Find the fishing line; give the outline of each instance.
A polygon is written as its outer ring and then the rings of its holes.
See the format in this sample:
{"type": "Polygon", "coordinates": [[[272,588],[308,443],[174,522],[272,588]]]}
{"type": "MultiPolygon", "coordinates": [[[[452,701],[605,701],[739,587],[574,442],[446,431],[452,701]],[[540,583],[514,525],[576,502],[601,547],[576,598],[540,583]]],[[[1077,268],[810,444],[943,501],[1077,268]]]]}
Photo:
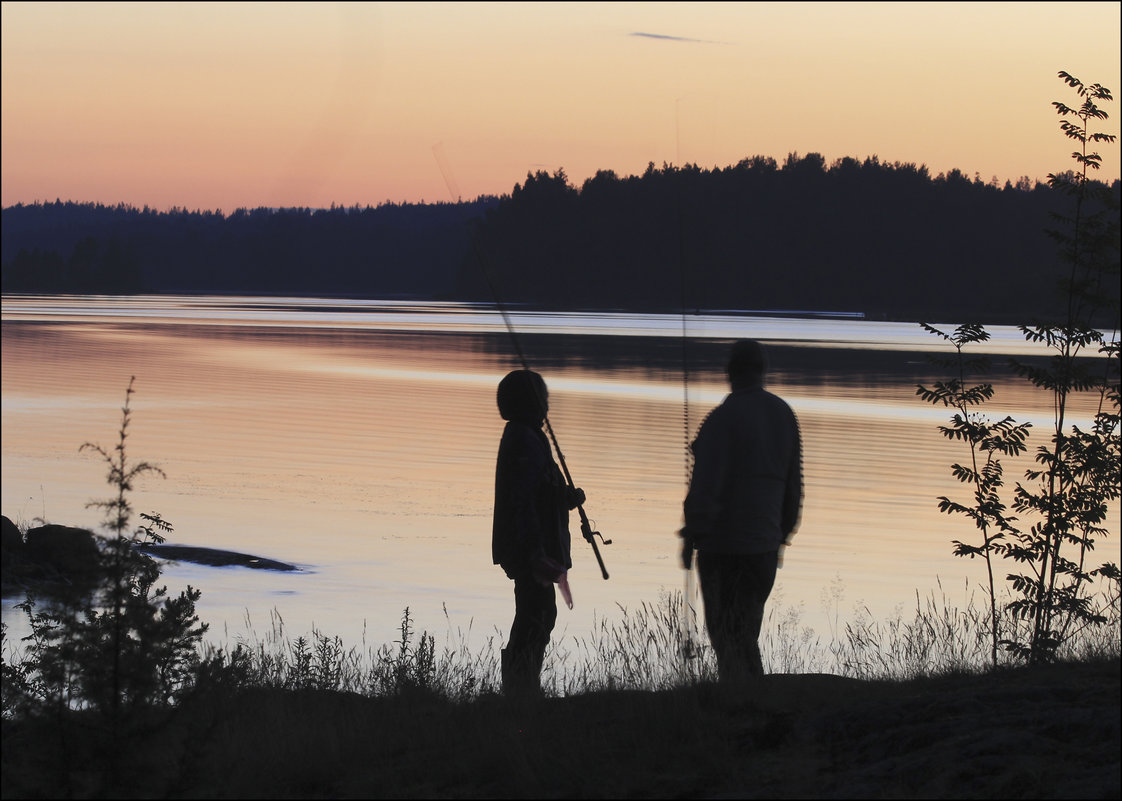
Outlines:
{"type": "MultiPolygon", "coordinates": [[[[530,369],[511,317],[497,290],[488,270],[475,236],[469,230],[469,238],[475,258],[496,306],[500,313],[520,363],[524,370],[530,369]]],[[[592,547],[603,578],[607,580],[609,575],[594,537],[599,537],[605,546],[612,544],[612,540],[604,538],[600,532],[593,529],[581,502],[577,507],[581,523],[581,531],[584,538],[592,547]]],[[[460,204],[460,196],[443,151],[442,143],[437,143],[433,148],[433,153],[450,194],[454,203],[460,204]]],[[[566,482],[569,488],[575,490],[575,485],[547,414],[543,418],[545,428],[555,451],[566,482]]],[[[539,398],[542,408],[546,408],[545,398],[539,398]]]]}
{"type": "MultiPolygon", "coordinates": [[[[675,103],[676,153],[678,164],[677,188],[678,243],[680,274],[681,328],[681,350],[683,385],[683,448],[685,493],[688,494],[692,480],[693,463],[690,442],[689,368],[687,316],[687,274],[684,241],[684,213],[681,193],[684,174],[681,168],[680,129],[680,97],[675,103]]],[[[682,655],[688,662],[699,654],[697,610],[698,589],[695,552],[689,566],[685,569],[682,617],[682,655]]]]}

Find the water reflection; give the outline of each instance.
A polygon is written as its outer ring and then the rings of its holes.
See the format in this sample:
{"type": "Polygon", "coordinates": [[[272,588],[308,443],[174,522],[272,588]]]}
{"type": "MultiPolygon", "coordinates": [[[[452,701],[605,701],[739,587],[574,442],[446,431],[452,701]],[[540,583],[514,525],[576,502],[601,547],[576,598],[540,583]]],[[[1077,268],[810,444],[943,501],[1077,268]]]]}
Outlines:
{"type": "MultiPolygon", "coordinates": [[[[120,321],[266,327],[297,327],[440,332],[506,333],[506,323],[491,305],[441,302],[342,299],[152,296],[26,296],[4,296],[2,314],[9,321],[59,320],[120,321]]],[[[866,320],[849,313],[807,313],[797,317],[775,312],[744,313],[666,314],[612,312],[544,312],[514,307],[508,308],[510,322],[520,335],[606,336],[647,338],[724,340],[754,338],[778,344],[813,344],[819,348],[937,351],[943,344],[913,323],[866,320]]],[[[1031,355],[1034,351],[1014,326],[989,326],[988,353],[1031,355]]],[[[934,325],[950,332],[954,325],[934,321],[934,325]]]]}
{"type": "MultiPolygon", "coordinates": [[[[267,630],[274,607],[294,634],[314,627],[350,641],[391,642],[406,605],[420,626],[439,635],[450,625],[485,637],[509,625],[510,585],[490,563],[489,544],[495,449],[502,427],[493,396],[499,378],[517,364],[501,320],[489,310],[449,305],[270,299],[11,299],[3,299],[2,442],[2,512],[18,522],[40,516],[59,523],[93,525],[97,518],[84,504],[105,491],[101,466],[77,452],[82,442],[113,443],[128,377],[137,376],[129,453],[159,464],[169,476],[137,486],[136,509],[158,511],[175,525],[174,542],[260,554],[302,566],[300,576],[184,565],[167,570],[168,582],[200,586],[204,593],[199,608],[216,634],[267,630]]],[[[776,586],[783,603],[806,606],[808,623],[827,631],[819,596],[839,577],[850,604],[861,599],[880,615],[936,585],[982,579],[974,564],[950,556],[950,541],[972,533],[936,510],[936,497],[959,491],[947,468],[962,455],[935,430],[946,416],[915,399],[915,384],[938,376],[924,357],[934,340],[917,329],[893,342],[881,324],[849,320],[718,320],[696,327],[686,349],[691,431],[727,391],[722,368],[728,345],[713,330],[767,340],[772,367],[769,387],[791,403],[802,423],[807,490],[802,526],[776,586]]],[[[520,335],[526,355],[551,386],[551,421],[575,479],[588,493],[587,512],[614,545],[602,549],[612,579],[603,582],[587,544],[574,541],[574,612],[563,611],[557,629],[574,635],[683,583],[675,549],[685,478],[681,320],[672,316],[628,319],[623,333],[617,316],[551,316],[520,335]]],[[[995,409],[1047,423],[1051,411],[1034,392],[998,368],[995,409]]],[[[1096,556],[1118,560],[1117,523],[1096,556]]]]}

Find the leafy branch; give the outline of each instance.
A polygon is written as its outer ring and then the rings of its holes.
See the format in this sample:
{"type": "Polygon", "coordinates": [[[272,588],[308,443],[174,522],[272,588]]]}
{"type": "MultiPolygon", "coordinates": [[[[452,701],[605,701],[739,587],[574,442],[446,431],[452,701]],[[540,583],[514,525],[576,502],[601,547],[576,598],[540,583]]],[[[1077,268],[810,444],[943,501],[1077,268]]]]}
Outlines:
{"type": "Polygon", "coordinates": [[[958,326],[952,334],[922,322],[922,328],[955,346],[955,356],[950,360],[935,359],[936,363],[957,369],[957,376],[947,381],[936,382],[931,389],[919,384],[916,394],[929,403],[955,409],[950,426],[940,426],[940,431],[947,439],[964,443],[969,448],[970,464],[966,466],[956,463],[951,466],[952,475],[961,483],[972,488],[972,504],[962,503],[943,496],[938,499],[940,512],[961,515],[972,521],[981,534],[981,544],[972,544],[957,540],[952,541],[955,556],[983,558],[986,565],[988,602],[990,607],[992,664],[997,667],[1000,619],[997,612],[994,558],[1006,536],[1017,534],[1016,517],[1009,515],[1000,495],[1004,480],[1001,456],[1016,456],[1025,451],[1030,423],[1018,423],[1009,416],[995,422],[975,409],[991,399],[995,393],[991,383],[969,384],[966,378],[970,373],[988,371],[990,362],[984,357],[968,359],[963,352],[967,346],[988,341],[990,336],[981,325],[971,323],[958,326]]]}

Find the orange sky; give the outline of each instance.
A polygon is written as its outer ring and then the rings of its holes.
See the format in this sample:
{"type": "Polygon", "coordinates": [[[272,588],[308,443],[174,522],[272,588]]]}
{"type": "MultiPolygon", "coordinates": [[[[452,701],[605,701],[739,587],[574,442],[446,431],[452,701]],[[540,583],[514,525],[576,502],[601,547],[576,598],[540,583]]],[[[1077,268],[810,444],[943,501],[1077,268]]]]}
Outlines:
{"type": "MultiPolygon", "coordinates": [[[[56,199],[231,211],[238,207],[438,202],[450,197],[433,149],[438,145],[461,197],[506,193],[531,170],[563,168],[576,185],[602,168],[624,175],[641,173],[649,161],[724,166],[758,153],[782,160],[791,151],[926,164],[933,175],[954,168],[985,179],[1039,178],[1074,166],[1050,101],[1078,102],[1056,75],[1061,69],[1120,93],[1120,3],[1104,3],[75,3],[2,3],[2,104],[0,198],[3,206],[56,199]]],[[[1119,178],[1118,141],[1098,148],[1106,163],[1099,178],[1119,178]]],[[[1104,105],[1111,117],[1100,130],[1118,134],[1118,100],[1104,105]]]]}

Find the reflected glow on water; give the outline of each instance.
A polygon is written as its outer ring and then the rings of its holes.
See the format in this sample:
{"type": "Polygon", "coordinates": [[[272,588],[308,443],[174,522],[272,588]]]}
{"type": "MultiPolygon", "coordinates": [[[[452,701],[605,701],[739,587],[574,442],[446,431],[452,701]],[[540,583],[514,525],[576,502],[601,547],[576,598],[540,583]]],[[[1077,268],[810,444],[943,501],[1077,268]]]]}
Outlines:
{"type": "MultiPolygon", "coordinates": [[[[517,365],[501,317],[489,309],[454,305],[295,299],[163,298],[3,298],[2,442],[2,512],[19,523],[42,518],[89,527],[99,520],[84,504],[106,493],[102,465],[77,449],[85,441],[114,445],[126,385],[136,375],[129,455],[161,466],[168,479],[146,478],[133,494],[137,511],[157,511],[175,526],[174,543],[232,549],[299,564],[303,573],[280,574],[180,564],[164,572],[172,589],[190,583],[204,591],[198,608],[217,641],[251,629],[265,635],[274,609],[293,635],[315,628],[352,644],[393,642],[403,608],[439,639],[449,625],[480,638],[508,631],[513,587],[489,560],[494,456],[502,428],[493,397],[498,380],[517,365]]],[[[807,623],[828,634],[821,593],[839,580],[846,594],[841,615],[860,600],[879,616],[935,588],[940,578],[959,603],[983,579],[980,566],[952,557],[950,541],[973,534],[963,523],[937,512],[936,497],[959,492],[948,467],[963,455],[936,432],[947,416],[915,398],[915,383],[935,377],[921,357],[939,342],[916,327],[847,319],[805,320],[718,315],[687,320],[692,337],[689,388],[691,432],[726,393],[721,367],[726,338],[754,336],[770,344],[772,389],[789,401],[801,420],[807,490],[802,525],[777,582],[777,598],[806,609],[807,623]]],[[[588,493],[587,513],[614,544],[600,548],[612,579],[602,581],[590,548],[576,536],[572,582],[577,608],[560,612],[559,632],[582,637],[601,621],[683,585],[676,552],[685,474],[681,317],[649,315],[517,315],[514,319],[529,360],[550,386],[550,418],[574,478],[588,493]]],[[[994,411],[1047,425],[1051,411],[1031,389],[999,373],[994,411]]],[[[1116,521],[1095,557],[1119,560],[1116,521]]],[[[993,352],[1022,352],[1005,331],[993,352]]]]}
{"type": "MultiPolygon", "coordinates": [[[[489,306],[464,303],[288,298],[145,296],[125,297],[16,296],[3,298],[3,318],[12,321],[49,320],[120,321],[263,327],[301,327],[407,331],[496,333],[507,330],[502,315],[489,306]]],[[[799,318],[768,313],[713,313],[682,315],[599,312],[543,312],[514,308],[507,309],[512,325],[521,334],[604,335],[646,337],[680,337],[684,330],[690,338],[732,339],[752,337],[784,344],[813,343],[818,347],[941,350],[939,340],[911,323],[865,320],[849,312],[799,318]]],[[[1014,326],[990,326],[988,352],[1006,354],[1034,352],[1014,326]]],[[[949,333],[955,325],[933,322],[934,326],[949,333]]]]}

